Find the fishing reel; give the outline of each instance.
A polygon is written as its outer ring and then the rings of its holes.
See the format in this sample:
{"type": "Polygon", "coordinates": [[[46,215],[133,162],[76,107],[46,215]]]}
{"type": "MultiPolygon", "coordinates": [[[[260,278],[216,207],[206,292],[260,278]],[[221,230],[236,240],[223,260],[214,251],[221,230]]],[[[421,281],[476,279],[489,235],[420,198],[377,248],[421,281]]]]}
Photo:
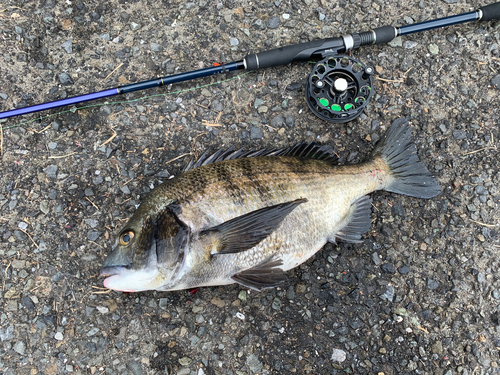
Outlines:
{"type": "Polygon", "coordinates": [[[359,116],[367,105],[373,93],[372,79],[372,75],[374,71],[372,67],[368,66],[349,56],[335,55],[328,55],[316,64],[308,78],[306,86],[306,100],[309,107],[317,116],[324,120],[339,123],[344,123],[352,120],[359,116]]]}

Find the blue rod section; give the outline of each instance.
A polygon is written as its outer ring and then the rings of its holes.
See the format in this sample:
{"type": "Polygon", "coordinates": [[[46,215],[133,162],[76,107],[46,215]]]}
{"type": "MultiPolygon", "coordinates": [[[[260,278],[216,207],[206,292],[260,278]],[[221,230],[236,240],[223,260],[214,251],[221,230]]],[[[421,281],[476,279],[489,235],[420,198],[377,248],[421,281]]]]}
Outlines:
{"type": "Polygon", "coordinates": [[[405,35],[412,33],[424,31],[467,22],[471,21],[480,20],[480,15],[478,11],[474,11],[472,12],[462,14],[439,19],[403,26],[395,28],[398,30],[398,36],[405,35]]]}
{"type": "Polygon", "coordinates": [[[12,117],[55,108],[87,101],[113,96],[119,94],[118,90],[115,88],[102,91],[78,96],[35,105],[3,112],[0,112],[0,119],[8,118],[12,117]]]}
{"type": "Polygon", "coordinates": [[[189,80],[208,76],[237,70],[246,69],[242,60],[234,62],[184,73],[182,73],[127,85],[98,92],[81,95],[59,100],[7,111],[0,113],[0,119],[3,119],[31,113],[60,107],[112,96],[150,88],[189,80]]]}

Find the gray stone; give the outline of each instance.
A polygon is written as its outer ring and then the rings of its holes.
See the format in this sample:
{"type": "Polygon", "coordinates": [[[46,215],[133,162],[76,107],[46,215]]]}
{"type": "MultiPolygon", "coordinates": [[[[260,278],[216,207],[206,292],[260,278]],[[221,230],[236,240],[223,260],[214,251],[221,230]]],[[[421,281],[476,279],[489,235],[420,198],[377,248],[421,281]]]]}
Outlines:
{"type": "Polygon", "coordinates": [[[283,115],[281,114],[280,114],[271,119],[270,125],[273,127],[277,128],[282,127],[285,123],[285,119],[283,115]]]}
{"type": "Polygon", "coordinates": [[[460,140],[465,139],[467,135],[465,131],[461,130],[456,130],[458,131],[453,131],[453,136],[456,140],[460,140]]]}
{"type": "Polygon", "coordinates": [[[13,332],[14,334],[14,327],[15,326],[11,325],[4,329],[0,329],[0,340],[3,341],[9,340],[13,338],[14,337],[13,332]]]}
{"type": "Polygon", "coordinates": [[[94,231],[90,231],[89,236],[88,234],[88,239],[91,241],[95,241],[100,237],[101,233],[101,232],[94,231]]]}
{"type": "Polygon", "coordinates": [[[235,46],[239,45],[239,40],[236,38],[230,38],[230,40],[229,41],[231,46],[235,46]]]}
{"type": "Polygon", "coordinates": [[[248,356],[246,362],[247,365],[250,369],[252,373],[256,374],[261,373],[263,369],[263,365],[262,364],[259,360],[257,355],[256,354],[252,354],[248,356]]]}
{"type": "Polygon", "coordinates": [[[262,130],[258,127],[252,127],[250,130],[250,139],[262,139],[262,130]]]}
{"type": "Polygon", "coordinates": [[[439,52],[439,47],[435,44],[430,44],[428,47],[429,52],[433,54],[438,54],[439,52]]]}
{"type": "Polygon", "coordinates": [[[69,54],[73,52],[72,47],[73,40],[71,39],[66,41],[62,44],[62,48],[69,54]]]}
{"type": "Polygon", "coordinates": [[[93,336],[99,332],[99,328],[96,327],[92,328],[88,333],[87,331],[87,336],[89,337],[93,336]]]}
{"type": "Polygon", "coordinates": [[[213,110],[217,112],[219,112],[223,111],[224,107],[223,106],[218,100],[215,100],[211,103],[210,108],[213,110]]]}
{"type": "Polygon", "coordinates": [[[256,98],[254,102],[254,108],[257,108],[265,104],[265,101],[259,98],[256,98]]]}
{"type": "Polygon", "coordinates": [[[432,279],[428,279],[427,282],[427,288],[431,290],[435,290],[435,289],[439,288],[440,284],[440,282],[432,279]]]}
{"type": "Polygon", "coordinates": [[[73,80],[72,79],[69,75],[68,73],[64,72],[58,75],[59,80],[62,85],[69,85],[73,84],[73,80]]]}
{"type": "Polygon", "coordinates": [[[21,355],[24,355],[25,353],[26,345],[24,341],[17,341],[13,348],[14,350],[14,351],[21,355]]]}
{"type": "Polygon", "coordinates": [[[338,349],[333,349],[331,360],[334,362],[338,362],[340,363],[345,361],[346,360],[347,354],[344,350],[338,349]]]}
{"type": "Polygon", "coordinates": [[[151,43],[151,50],[154,52],[161,52],[163,51],[163,47],[159,44],[152,42],[151,43]]]}
{"type": "Polygon", "coordinates": [[[499,89],[500,89],[500,74],[496,75],[491,81],[491,85],[492,84],[494,88],[499,89]]]}
{"type": "Polygon", "coordinates": [[[403,44],[402,39],[401,37],[397,37],[388,43],[391,47],[402,47],[403,44]]]}
{"type": "Polygon", "coordinates": [[[271,29],[275,29],[279,27],[281,21],[280,20],[278,17],[271,17],[267,22],[267,27],[269,27],[271,29]]]}
{"type": "Polygon", "coordinates": [[[55,179],[56,178],[56,174],[58,169],[58,166],[56,165],[50,165],[44,169],[44,173],[46,174],[47,178],[55,179]]]}
{"type": "Polygon", "coordinates": [[[389,285],[390,286],[387,286],[386,290],[381,296],[382,299],[385,300],[392,302],[395,294],[395,289],[393,286],[389,285]]]}
{"type": "Polygon", "coordinates": [[[141,25],[137,23],[133,22],[131,22],[130,25],[131,30],[135,31],[141,28],[141,25]]]}

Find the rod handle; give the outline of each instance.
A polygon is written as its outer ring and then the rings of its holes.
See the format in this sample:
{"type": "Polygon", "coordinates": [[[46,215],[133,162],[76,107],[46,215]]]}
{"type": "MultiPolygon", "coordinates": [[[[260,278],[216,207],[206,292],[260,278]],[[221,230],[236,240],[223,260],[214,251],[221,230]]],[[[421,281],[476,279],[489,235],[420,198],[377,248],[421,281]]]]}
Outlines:
{"type": "Polygon", "coordinates": [[[492,4],[479,8],[480,12],[481,10],[483,15],[480,20],[483,21],[500,20],[500,2],[499,2],[492,4]]]}
{"type": "Polygon", "coordinates": [[[245,68],[248,70],[253,70],[285,65],[294,61],[306,61],[310,59],[313,54],[319,51],[326,51],[330,49],[335,53],[340,49],[345,48],[343,38],[337,37],[338,38],[333,38],[314,40],[309,42],[286,46],[271,50],[249,55],[244,58],[245,68]]]}
{"type": "Polygon", "coordinates": [[[393,40],[397,35],[397,30],[395,27],[391,26],[385,26],[377,28],[376,28],[372,30],[374,34],[374,44],[380,44],[387,43],[393,40]]]}

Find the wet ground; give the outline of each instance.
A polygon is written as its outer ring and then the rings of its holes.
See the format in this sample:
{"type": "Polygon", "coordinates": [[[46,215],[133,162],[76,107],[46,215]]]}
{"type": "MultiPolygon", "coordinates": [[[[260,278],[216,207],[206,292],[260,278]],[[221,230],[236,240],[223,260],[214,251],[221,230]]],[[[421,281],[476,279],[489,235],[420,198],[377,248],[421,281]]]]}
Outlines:
{"type": "MultiPolygon", "coordinates": [[[[365,46],[352,55],[375,68],[375,95],[361,117],[347,124],[332,124],[316,118],[305,104],[304,86],[313,64],[294,64],[246,74],[228,74],[3,121],[0,142],[0,279],[0,373],[7,374],[295,374],[499,374],[500,361],[500,188],[499,156],[500,122],[500,24],[476,22],[410,35],[386,45],[365,46]],[[373,193],[373,226],[362,244],[328,245],[307,263],[288,273],[289,279],[282,287],[255,294],[238,285],[175,292],[107,293],[97,275],[116,233],[148,192],[205,150],[234,145],[259,148],[288,146],[302,140],[334,145],[344,163],[364,161],[389,125],[402,116],[410,121],[420,156],[442,184],[442,195],[427,201],[385,192],[373,193]]],[[[119,1],[3,1],[0,7],[0,110],[34,104],[240,59],[251,52],[387,25],[403,25],[470,11],[485,3],[457,0],[408,2],[360,1],[241,2],[119,1]]]]}

